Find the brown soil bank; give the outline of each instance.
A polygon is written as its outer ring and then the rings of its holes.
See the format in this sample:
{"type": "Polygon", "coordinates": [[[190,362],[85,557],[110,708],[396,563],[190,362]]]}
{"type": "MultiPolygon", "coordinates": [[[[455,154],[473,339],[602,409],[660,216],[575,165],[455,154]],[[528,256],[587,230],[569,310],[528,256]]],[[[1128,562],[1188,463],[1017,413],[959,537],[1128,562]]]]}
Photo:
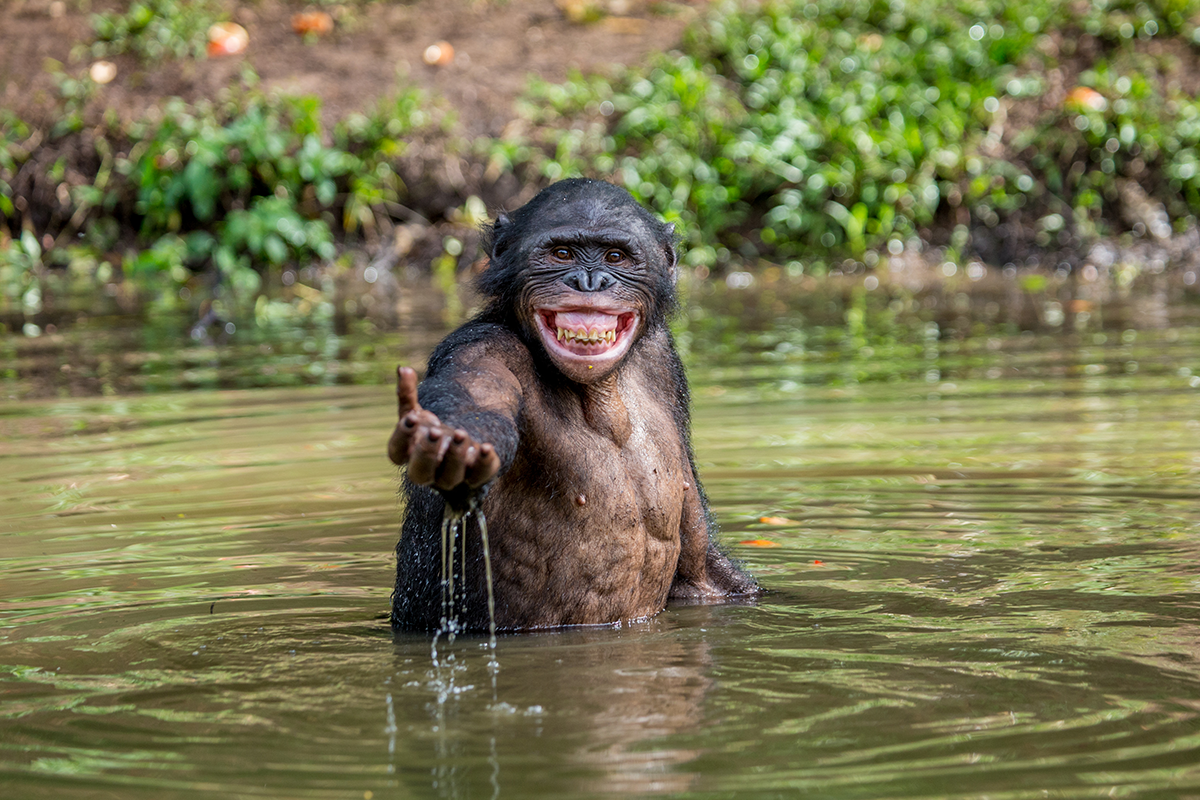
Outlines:
{"type": "MultiPolygon", "coordinates": [[[[539,0],[421,0],[417,2],[323,5],[334,24],[328,35],[298,35],[294,16],[309,7],[299,3],[197,3],[243,26],[250,37],[245,52],[217,57],[149,57],[132,52],[110,55],[96,44],[95,13],[125,13],[137,3],[76,0],[9,0],[0,29],[0,191],[13,199],[7,214],[0,196],[0,250],[18,248],[12,259],[33,263],[24,285],[10,289],[5,322],[30,314],[11,299],[24,293],[38,268],[67,267],[64,249],[78,238],[94,243],[96,204],[82,210],[77,196],[135,148],[120,132],[161,121],[165,102],[180,97],[190,110],[203,102],[220,106],[230,89],[250,81],[265,94],[317,97],[326,129],[354,114],[366,113],[406,90],[418,88],[432,120],[426,129],[405,134],[404,153],[393,162],[403,192],[371,228],[341,241],[360,272],[367,257],[390,268],[401,262],[425,269],[442,253],[447,235],[468,242],[461,266],[473,261],[476,218],[462,219],[461,209],[472,196],[484,199],[486,209],[515,206],[538,189],[509,175],[486,174],[486,160],[473,152],[476,137],[499,137],[517,116],[516,101],[530,80],[563,81],[572,72],[594,72],[640,62],[675,45],[704,3],[610,0],[604,7],[539,0]],[[116,75],[100,85],[90,80],[99,61],[116,75]],[[41,250],[42,265],[21,246],[24,231],[41,250]],[[26,123],[5,137],[5,119],[26,123]]],[[[99,264],[86,265],[128,310],[148,294],[130,278],[129,254],[152,244],[129,192],[109,199],[105,213],[119,222],[107,236],[99,236],[99,264]]],[[[160,5],[182,14],[188,4],[160,5]]],[[[204,224],[204,220],[184,219],[184,228],[204,224]]],[[[278,282],[281,270],[265,276],[278,282]]]]}
{"type": "MultiPolygon", "coordinates": [[[[421,0],[397,3],[351,3],[331,7],[336,24],[329,36],[305,38],[293,30],[292,17],[306,6],[268,0],[228,6],[224,14],[246,27],[250,44],[242,54],[204,60],[187,58],[146,61],[130,54],[110,58],[117,67],[116,78],[100,91],[91,110],[113,111],[126,121],[136,119],[168,97],[215,99],[221,89],[237,82],[244,67],[253,68],[267,88],[320,97],[330,120],[365,109],[397,89],[397,81],[418,86],[450,103],[466,136],[499,135],[514,116],[514,103],[532,75],[548,81],[563,81],[571,70],[590,72],[618,64],[631,64],[676,45],[684,28],[704,4],[618,0],[611,4],[623,15],[608,15],[594,24],[574,24],[552,0],[421,0]],[[432,64],[426,63],[425,51],[439,41],[451,44],[454,57],[432,64]]],[[[75,73],[95,60],[85,48],[94,38],[90,18],[97,11],[128,8],[128,3],[51,0],[6,0],[0,32],[0,105],[28,121],[50,126],[61,112],[53,70],[47,70],[49,58],[75,73]]]]}
{"type": "MultiPolygon", "coordinates": [[[[753,113],[775,79],[758,65],[796,60],[797,47],[762,44],[763,37],[783,37],[790,22],[720,34],[693,31],[688,47],[698,60],[673,78],[691,105],[645,96],[650,123],[638,127],[624,102],[643,89],[606,87],[614,100],[518,101],[531,76],[558,83],[572,74],[647,63],[679,42],[706,6],[639,0],[455,0],[319,6],[329,30],[300,36],[294,28],[301,4],[138,1],[168,17],[206,11],[241,25],[249,36],[244,52],[216,57],[119,52],[125,39],[97,43],[93,13],[137,10],[138,3],[89,3],[85,0],[8,0],[0,41],[0,274],[6,325],[44,315],[76,277],[127,310],[168,294],[179,301],[220,294],[221,286],[253,298],[263,282],[290,296],[396,286],[395,276],[431,268],[446,283],[478,263],[478,223],[500,208],[516,206],[563,170],[619,179],[669,217],[681,202],[693,265],[702,277],[716,270],[782,270],[792,278],[818,272],[912,289],[936,284],[1029,274],[1120,288],[1163,275],[1190,292],[1200,271],[1200,238],[1189,210],[1199,189],[1182,172],[1180,128],[1153,129],[1194,99],[1200,59],[1190,16],[1200,4],[1124,8],[1097,15],[1085,4],[1046,6],[1062,29],[1039,17],[946,24],[929,39],[916,28],[888,30],[892,18],[854,19],[855,0],[788,6],[800,16],[849,15],[820,34],[842,52],[771,103],[806,97],[818,122],[868,115],[868,125],[824,132],[809,148],[803,132],[770,129],[776,115],[753,113]],[[264,111],[263,140],[275,124],[292,125],[293,138],[276,161],[264,161],[239,179],[252,139],[210,154],[215,190],[185,174],[195,140],[159,141],[144,132],[179,115],[239,125],[229,88],[247,83],[290,96],[319,97],[321,109],[308,119],[302,100],[264,111]],[[960,100],[906,68],[943,52],[960,100]],[[1142,116],[1119,109],[1138,94],[1142,75],[1162,88],[1163,102],[1142,116]],[[328,181],[295,165],[306,128],[319,129],[317,152],[328,181]],[[362,117],[414,85],[426,92],[417,111],[362,117]],[[882,109],[860,85],[878,62],[889,94],[914,96],[882,109]],[[1019,45],[1027,54],[986,75],[971,70],[1019,45]],[[639,179],[618,167],[627,154],[662,163],[639,179]],[[668,175],[684,175],[685,201],[670,187],[656,194],[668,175]],[[758,151],[738,157],[752,124],[758,151]],[[1176,171],[1169,176],[1161,142],[1171,143],[1176,171]],[[676,128],[695,132],[695,143],[670,139],[676,128]],[[272,184],[285,161],[298,177],[272,184]],[[697,206],[720,211],[689,225],[697,206]],[[891,156],[910,145],[918,165],[891,156]],[[118,172],[130,178],[123,192],[111,188],[118,172]],[[164,113],[166,98],[182,98],[186,105],[164,113]],[[737,172],[746,164],[769,167],[760,175],[737,172]],[[847,178],[818,172],[834,162],[847,178]],[[358,116],[359,130],[334,128],[358,116]]],[[[589,84],[576,81],[568,91],[586,96],[589,84]]]]}

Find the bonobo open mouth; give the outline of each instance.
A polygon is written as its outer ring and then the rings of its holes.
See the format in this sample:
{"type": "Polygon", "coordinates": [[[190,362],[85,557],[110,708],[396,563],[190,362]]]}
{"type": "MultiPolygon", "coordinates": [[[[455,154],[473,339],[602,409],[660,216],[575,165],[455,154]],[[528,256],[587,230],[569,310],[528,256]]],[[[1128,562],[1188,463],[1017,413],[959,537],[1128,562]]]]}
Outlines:
{"type": "Polygon", "coordinates": [[[569,308],[537,308],[537,325],[547,351],[556,359],[588,368],[601,366],[617,360],[628,350],[636,333],[639,314],[632,310],[604,308],[573,307],[569,308]]]}

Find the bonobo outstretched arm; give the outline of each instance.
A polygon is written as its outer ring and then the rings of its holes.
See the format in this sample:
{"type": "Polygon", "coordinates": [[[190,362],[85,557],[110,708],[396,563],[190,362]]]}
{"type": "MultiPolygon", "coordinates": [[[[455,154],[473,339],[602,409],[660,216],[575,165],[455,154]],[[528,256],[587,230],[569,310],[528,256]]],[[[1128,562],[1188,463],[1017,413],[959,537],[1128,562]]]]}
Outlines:
{"type": "Polygon", "coordinates": [[[501,461],[492,443],[478,441],[461,428],[452,428],[442,423],[437,415],[423,408],[418,401],[416,372],[409,367],[398,367],[397,372],[398,422],[388,443],[388,456],[395,465],[408,467],[408,479],[415,484],[431,486],[449,497],[465,497],[494,478],[500,469],[501,461]]]}

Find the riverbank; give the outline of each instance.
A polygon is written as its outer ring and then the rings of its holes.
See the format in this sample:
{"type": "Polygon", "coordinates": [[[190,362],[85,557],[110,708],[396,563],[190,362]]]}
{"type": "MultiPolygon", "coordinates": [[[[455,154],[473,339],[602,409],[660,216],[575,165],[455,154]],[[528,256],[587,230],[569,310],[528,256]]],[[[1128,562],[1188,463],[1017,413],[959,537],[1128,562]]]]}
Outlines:
{"type": "Polygon", "coordinates": [[[896,285],[911,293],[965,278],[967,291],[986,275],[1006,276],[1025,291],[1068,281],[1110,293],[1165,274],[1185,292],[1196,285],[1200,196],[1199,3],[985,3],[967,10],[918,1],[901,7],[849,0],[697,8],[683,3],[377,3],[331,6],[329,34],[291,32],[292,5],[172,4],[164,0],[98,8],[28,1],[14,8],[0,80],[6,104],[0,130],[0,313],[9,330],[38,331],[69,310],[192,315],[198,322],[248,325],[330,303],[333,317],[402,314],[396,287],[414,275],[431,275],[453,316],[462,309],[455,286],[482,266],[477,225],[559,177],[580,173],[618,181],[681,230],[685,265],[700,280],[771,274],[896,285]],[[204,57],[209,20],[243,24],[252,45],[237,56],[204,57]]]}

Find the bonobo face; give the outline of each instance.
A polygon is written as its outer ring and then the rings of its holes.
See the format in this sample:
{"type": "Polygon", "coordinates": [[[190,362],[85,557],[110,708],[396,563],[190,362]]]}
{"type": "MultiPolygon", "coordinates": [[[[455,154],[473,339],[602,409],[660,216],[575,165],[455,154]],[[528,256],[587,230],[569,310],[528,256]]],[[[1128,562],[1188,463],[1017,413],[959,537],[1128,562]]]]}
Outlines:
{"type": "Polygon", "coordinates": [[[644,330],[648,304],[645,258],[635,237],[619,229],[588,230],[571,227],[547,231],[530,250],[528,276],[520,316],[537,334],[547,355],[560,371],[575,382],[588,383],[612,373],[644,330]]]}
{"type": "Polygon", "coordinates": [[[492,262],[480,278],[480,289],[512,312],[530,341],[537,341],[556,368],[574,382],[591,383],[613,373],[646,329],[661,323],[673,300],[675,256],[673,228],[657,220],[624,190],[605,182],[577,179],[556,183],[510,215],[501,215],[492,229],[492,262]]]}

